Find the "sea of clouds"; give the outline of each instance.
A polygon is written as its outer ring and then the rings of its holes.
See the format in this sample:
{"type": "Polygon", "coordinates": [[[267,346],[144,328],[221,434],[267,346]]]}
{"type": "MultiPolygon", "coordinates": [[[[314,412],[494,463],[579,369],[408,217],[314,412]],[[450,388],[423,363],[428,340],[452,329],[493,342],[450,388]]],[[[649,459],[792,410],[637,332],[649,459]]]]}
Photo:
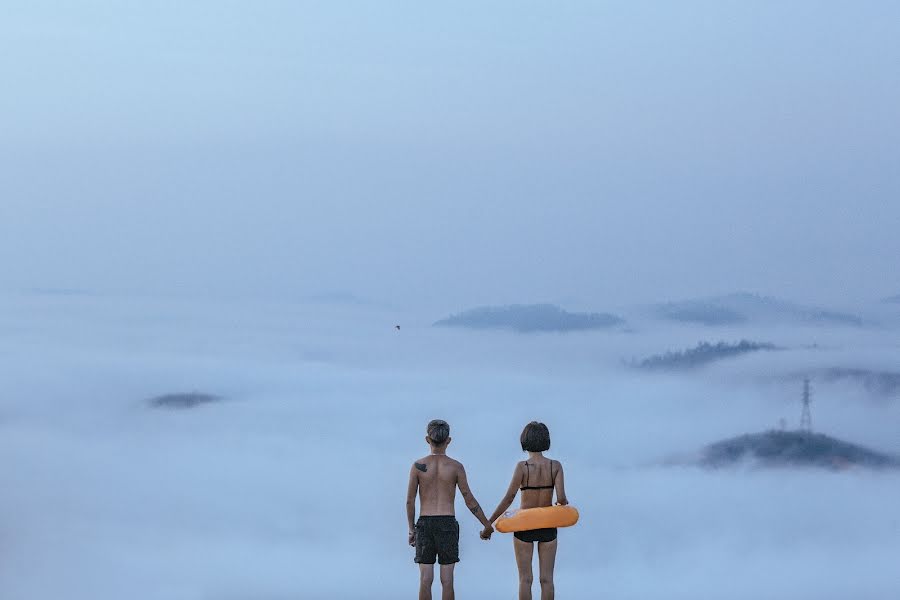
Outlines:
{"type": "MultiPolygon", "coordinates": [[[[474,493],[488,512],[495,507],[519,458],[518,436],[525,422],[546,421],[553,437],[552,455],[565,465],[569,498],[583,513],[580,525],[560,532],[556,587],[560,598],[889,600],[900,596],[895,560],[900,556],[900,474],[862,471],[764,470],[749,468],[714,471],[665,464],[724,437],[776,427],[780,417],[797,424],[800,386],[777,375],[833,364],[881,369],[900,364],[895,328],[727,330],[670,326],[647,320],[624,331],[534,335],[448,330],[429,326],[444,314],[361,305],[94,296],[86,294],[5,294],[0,301],[0,598],[12,600],[262,600],[414,597],[418,579],[412,549],[406,545],[405,490],[410,463],[425,452],[424,425],[434,417],[452,424],[450,454],[465,463],[474,493]],[[789,349],[741,358],[687,374],[644,373],[625,366],[631,358],[692,346],[699,341],[745,337],[778,344],[789,349]],[[161,394],[194,391],[221,395],[223,401],[185,410],[150,408],[145,400],[161,394]]],[[[814,425],[818,431],[899,455],[900,397],[875,397],[859,385],[847,381],[815,384],[814,425]]],[[[459,502],[462,562],[457,567],[457,597],[482,600],[514,597],[517,576],[509,535],[478,540],[479,525],[459,502]]]]}

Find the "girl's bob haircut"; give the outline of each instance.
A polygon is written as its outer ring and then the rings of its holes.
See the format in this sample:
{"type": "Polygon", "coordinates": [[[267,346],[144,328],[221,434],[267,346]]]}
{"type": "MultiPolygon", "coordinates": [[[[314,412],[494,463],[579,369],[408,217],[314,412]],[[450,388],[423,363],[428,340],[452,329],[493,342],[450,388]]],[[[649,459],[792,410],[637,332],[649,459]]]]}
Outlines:
{"type": "Polygon", "coordinates": [[[533,421],[524,427],[520,438],[521,446],[523,451],[532,452],[542,452],[550,449],[550,436],[548,427],[544,423],[533,421]]]}

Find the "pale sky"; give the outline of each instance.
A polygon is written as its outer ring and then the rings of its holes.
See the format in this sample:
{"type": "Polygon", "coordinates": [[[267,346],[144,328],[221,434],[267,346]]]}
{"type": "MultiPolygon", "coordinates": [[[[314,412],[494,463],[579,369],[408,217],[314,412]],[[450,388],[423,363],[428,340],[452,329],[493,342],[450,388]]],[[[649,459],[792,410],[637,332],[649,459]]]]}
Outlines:
{"type": "Polygon", "coordinates": [[[224,2],[53,2],[6,0],[0,14],[0,280],[5,289],[42,287],[121,291],[289,295],[341,290],[396,303],[478,304],[573,299],[600,309],[626,302],[664,300],[743,290],[807,301],[865,301],[900,292],[900,110],[900,4],[891,1],[627,2],[224,2]]]}

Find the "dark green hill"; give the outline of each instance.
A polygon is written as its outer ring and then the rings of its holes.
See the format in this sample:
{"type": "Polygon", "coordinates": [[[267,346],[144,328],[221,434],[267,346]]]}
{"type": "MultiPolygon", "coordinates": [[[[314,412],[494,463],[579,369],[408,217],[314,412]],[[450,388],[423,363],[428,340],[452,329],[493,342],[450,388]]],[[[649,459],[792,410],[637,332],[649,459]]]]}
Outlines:
{"type": "Polygon", "coordinates": [[[709,467],[726,467],[747,462],[766,467],[814,467],[832,469],[859,467],[875,469],[900,468],[900,459],[822,434],[797,431],[769,431],[764,433],[747,434],[711,444],[703,449],[700,464],[709,467]]]}

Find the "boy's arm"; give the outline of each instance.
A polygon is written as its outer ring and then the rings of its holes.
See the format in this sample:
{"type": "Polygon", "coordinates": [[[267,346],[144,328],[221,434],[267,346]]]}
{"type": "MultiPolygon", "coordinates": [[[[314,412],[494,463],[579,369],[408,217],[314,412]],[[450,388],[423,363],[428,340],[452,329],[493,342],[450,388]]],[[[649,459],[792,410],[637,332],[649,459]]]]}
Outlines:
{"type": "Polygon", "coordinates": [[[408,541],[411,546],[415,546],[415,500],[418,488],[418,478],[415,466],[411,466],[410,471],[409,480],[406,503],[406,509],[408,521],[409,535],[408,541]]]}
{"type": "Polygon", "coordinates": [[[515,498],[522,480],[523,473],[522,462],[517,464],[507,491],[490,518],[491,524],[510,507],[515,498]]]}
{"type": "Polygon", "coordinates": [[[487,528],[491,526],[478,502],[475,498],[468,484],[466,473],[462,464],[459,464],[459,470],[457,483],[466,505],[476,518],[487,528]]]}

